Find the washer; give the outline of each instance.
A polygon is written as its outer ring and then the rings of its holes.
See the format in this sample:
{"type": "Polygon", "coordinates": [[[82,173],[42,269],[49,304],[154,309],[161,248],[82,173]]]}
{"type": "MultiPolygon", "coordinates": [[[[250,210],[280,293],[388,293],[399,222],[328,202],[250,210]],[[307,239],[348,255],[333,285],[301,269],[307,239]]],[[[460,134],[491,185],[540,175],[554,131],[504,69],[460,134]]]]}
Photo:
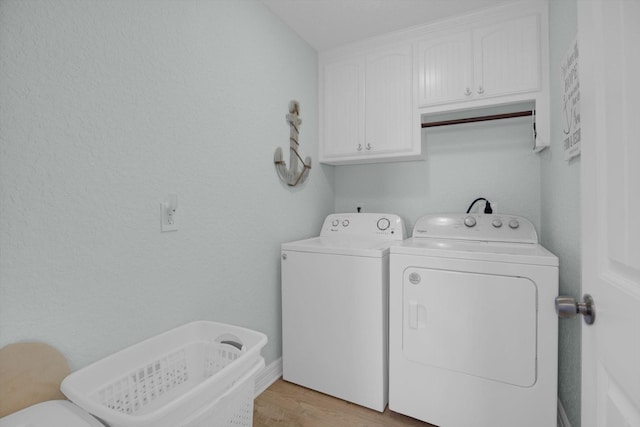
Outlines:
{"type": "Polygon", "coordinates": [[[424,216],[415,223],[413,237],[391,248],[390,263],[390,381],[389,409],[443,427],[555,427],[557,423],[557,357],[558,325],[553,303],[558,291],[558,258],[539,244],[534,226],[525,218],[508,215],[480,215],[449,214],[424,216]]]}
{"type": "Polygon", "coordinates": [[[399,216],[391,214],[355,213],[329,215],[324,222],[319,237],[282,244],[283,379],[378,411],[384,411],[388,401],[388,276],[390,245],[405,238],[404,222],[399,216]]]}

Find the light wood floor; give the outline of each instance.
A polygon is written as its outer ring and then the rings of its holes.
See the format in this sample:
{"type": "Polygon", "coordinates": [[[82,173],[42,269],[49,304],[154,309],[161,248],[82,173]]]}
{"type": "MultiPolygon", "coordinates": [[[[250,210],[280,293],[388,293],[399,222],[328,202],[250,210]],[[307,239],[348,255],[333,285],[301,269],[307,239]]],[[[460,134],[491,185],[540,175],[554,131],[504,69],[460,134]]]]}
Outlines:
{"type": "Polygon", "coordinates": [[[382,413],[329,396],[279,379],[255,399],[254,406],[254,427],[398,427],[436,427],[391,411],[388,408],[382,413]]]}

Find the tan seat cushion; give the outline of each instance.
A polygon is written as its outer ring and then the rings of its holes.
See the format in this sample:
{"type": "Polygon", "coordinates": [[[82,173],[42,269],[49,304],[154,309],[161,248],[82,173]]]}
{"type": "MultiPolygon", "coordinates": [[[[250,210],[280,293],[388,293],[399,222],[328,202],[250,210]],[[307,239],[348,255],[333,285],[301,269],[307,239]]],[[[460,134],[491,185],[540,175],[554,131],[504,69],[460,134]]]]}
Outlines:
{"type": "Polygon", "coordinates": [[[54,348],[46,344],[37,342],[12,343],[0,349],[0,417],[8,415],[19,410],[40,402],[57,399],[66,399],[60,390],[61,381],[71,372],[64,356],[54,348]]]}

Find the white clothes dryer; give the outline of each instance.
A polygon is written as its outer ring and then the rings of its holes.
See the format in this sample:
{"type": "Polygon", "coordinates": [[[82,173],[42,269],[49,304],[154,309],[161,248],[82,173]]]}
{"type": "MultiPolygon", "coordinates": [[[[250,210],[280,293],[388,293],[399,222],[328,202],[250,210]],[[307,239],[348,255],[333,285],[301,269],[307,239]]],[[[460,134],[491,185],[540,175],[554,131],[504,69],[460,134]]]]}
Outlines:
{"type": "Polygon", "coordinates": [[[391,248],[390,263],[390,381],[389,409],[443,427],[555,427],[557,423],[557,362],[558,320],[553,303],[558,293],[558,258],[539,244],[534,226],[525,218],[508,215],[479,215],[450,214],[424,216],[415,223],[413,237],[391,248]]]}
{"type": "Polygon", "coordinates": [[[329,215],[324,222],[319,237],[282,244],[282,312],[283,334],[283,379],[378,411],[384,411],[388,401],[388,276],[390,245],[405,238],[405,224],[399,216],[390,214],[354,213],[329,215]]]}

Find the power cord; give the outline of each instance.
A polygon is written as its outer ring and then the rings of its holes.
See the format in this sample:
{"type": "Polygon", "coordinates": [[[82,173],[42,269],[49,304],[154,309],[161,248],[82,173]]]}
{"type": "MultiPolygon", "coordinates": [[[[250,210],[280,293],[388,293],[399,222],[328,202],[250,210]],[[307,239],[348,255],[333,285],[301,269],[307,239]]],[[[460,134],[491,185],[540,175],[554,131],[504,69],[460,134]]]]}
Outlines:
{"type": "Polygon", "coordinates": [[[488,199],[480,197],[474,200],[468,208],[466,212],[468,214],[476,203],[479,201],[486,201],[484,211],[485,214],[492,214],[493,212],[492,208],[488,199]]]}

